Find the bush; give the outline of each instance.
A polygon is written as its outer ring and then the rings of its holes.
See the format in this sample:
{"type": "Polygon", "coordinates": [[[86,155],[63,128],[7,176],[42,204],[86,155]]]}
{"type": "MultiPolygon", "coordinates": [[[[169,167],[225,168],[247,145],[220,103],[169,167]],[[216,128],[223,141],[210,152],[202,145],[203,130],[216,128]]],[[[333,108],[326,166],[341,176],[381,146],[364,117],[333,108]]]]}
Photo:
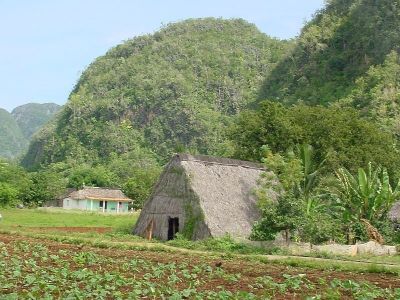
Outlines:
{"type": "Polygon", "coordinates": [[[212,251],[228,253],[254,254],[265,254],[267,251],[261,248],[249,245],[235,241],[231,236],[227,235],[223,237],[219,238],[210,238],[202,240],[196,241],[191,241],[187,239],[181,234],[177,233],[175,239],[167,242],[167,244],[172,246],[189,249],[194,249],[204,251],[212,251]]]}
{"type": "Polygon", "coordinates": [[[338,243],[346,243],[346,238],[343,232],[340,220],[334,218],[330,215],[326,213],[319,213],[317,214],[313,214],[302,220],[303,222],[299,228],[300,228],[298,233],[302,241],[306,241],[315,244],[321,244],[330,241],[334,241],[338,243]]]}

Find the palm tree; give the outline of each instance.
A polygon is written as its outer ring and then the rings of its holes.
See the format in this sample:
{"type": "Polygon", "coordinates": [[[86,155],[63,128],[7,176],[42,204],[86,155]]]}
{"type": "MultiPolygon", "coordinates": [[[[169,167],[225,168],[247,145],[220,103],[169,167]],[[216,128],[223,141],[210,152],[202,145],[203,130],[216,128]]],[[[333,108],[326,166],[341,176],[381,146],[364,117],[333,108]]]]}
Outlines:
{"type": "Polygon", "coordinates": [[[305,200],[306,206],[306,211],[307,215],[308,215],[321,209],[324,205],[320,200],[320,196],[315,194],[315,188],[318,182],[317,181],[322,169],[325,162],[325,158],[321,163],[317,164],[315,163],[314,156],[315,155],[314,150],[312,146],[308,144],[303,144],[297,147],[298,156],[302,163],[302,167],[303,177],[299,185],[298,191],[301,196],[305,200]]]}

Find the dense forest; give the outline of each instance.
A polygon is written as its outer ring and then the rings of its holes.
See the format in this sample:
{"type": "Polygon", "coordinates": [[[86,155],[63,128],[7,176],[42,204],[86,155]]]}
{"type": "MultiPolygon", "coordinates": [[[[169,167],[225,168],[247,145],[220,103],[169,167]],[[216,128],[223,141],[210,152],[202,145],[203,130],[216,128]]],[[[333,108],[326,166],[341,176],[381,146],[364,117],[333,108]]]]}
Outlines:
{"type": "Polygon", "coordinates": [[[139,208],[147,196],[162,167],[174,152],[201,153],[264,162],[283,185],[277,187],[264,184],[262,189],[275,188],[282,195],[274,204],[262,190],[258,191],[263,218],[255,225],[253,239],[268,239],[283,230],[298,240],[320,243],[331,239],[349,243],[368,239],[371,228],[378,231],[386,241],[393,242],[398,238],[387,218],[390,207],[399,196],[398,186],[400,161],[398,144],[400,136],[399,110],[400,96],[400,2],[396,0],[331,0],[305,26],[296,40],[284,41],[269,37],[244,20],[192,19],[168,25],[154,34],[137,37],[113,48],[93,62],[82,75],[70,95],[67,103],[51,122],[35,135],[21,163],[29,172],[5,161],[0,167],[0,201],[10,204],[22,199],[27,203],[39,203],[61,195],[66,187],[79,187],[83,184],[120,187],[136,201],[135,205],[139,208]],[[7,179],[7,172],[22,174],[23,182],[17,186],[7,179]]]}

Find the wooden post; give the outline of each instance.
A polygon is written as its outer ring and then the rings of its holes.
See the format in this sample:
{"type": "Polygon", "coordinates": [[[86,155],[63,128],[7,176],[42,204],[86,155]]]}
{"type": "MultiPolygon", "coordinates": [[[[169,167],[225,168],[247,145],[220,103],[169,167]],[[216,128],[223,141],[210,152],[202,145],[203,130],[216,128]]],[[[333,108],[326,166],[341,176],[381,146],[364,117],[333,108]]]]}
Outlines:
{"type": "Polygon", "coordinates": [[[152,218],[148,225],[146,229],[145,237],[147,240],[151,240],[152,238],[153,229],[154,225],[154,221],[152,218]]]}

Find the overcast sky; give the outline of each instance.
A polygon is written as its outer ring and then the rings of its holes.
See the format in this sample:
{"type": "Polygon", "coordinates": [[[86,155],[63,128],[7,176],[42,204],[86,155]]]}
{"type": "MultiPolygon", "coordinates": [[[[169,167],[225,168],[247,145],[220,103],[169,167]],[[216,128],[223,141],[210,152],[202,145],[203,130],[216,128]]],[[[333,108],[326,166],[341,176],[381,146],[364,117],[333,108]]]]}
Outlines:
{"type": "Polygon", "coordinates": [[[203,0],[87,0],[0,0],[0,106],[10,111],[17,106],[30,102],[49,102],[64,103],[82,71],[97,57],[122,41],[139,35],[154,32],[164,24],[190,18],[204,17],[243,18],[254,24],[263,32],[269,35],[283,39],[296,37],[305,21],[310,19],[314,12],[324,6],[324,0],[203,0]]]}

